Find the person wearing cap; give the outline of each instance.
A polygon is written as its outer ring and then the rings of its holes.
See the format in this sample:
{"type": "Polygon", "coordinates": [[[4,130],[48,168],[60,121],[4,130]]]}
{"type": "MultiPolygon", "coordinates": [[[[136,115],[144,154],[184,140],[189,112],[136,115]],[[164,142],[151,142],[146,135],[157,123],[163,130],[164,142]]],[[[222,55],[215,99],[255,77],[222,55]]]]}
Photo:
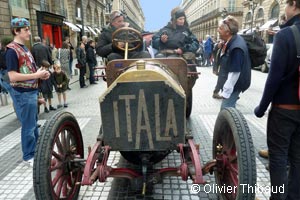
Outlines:
{"type": "MultiPolygon", "coordinates": [[[[116,59],[124,59],[124,51],[120,50],[112,45],[112,36],[113,32],[120,28],[127,26],[128,26],[128,23],[124,22],[124,18],[123,13],[117,10],[111,12],[110,17],[110,22],[108,26],[104,28],[103,29],[101,34],[98,39],[96,47],[96,51],[99,56],[107,58],[108,61],[116,59]]],[[[128,53],[128,57],[131,58],[149,58],[151,57],[149,53],[145,51],[138,50],[136,51],[131,51],[128,53]]],[[[119,42],[120,47],[124,47],[125,43],[119,42]]]]}
{"type": "Polygon", "coordinates": [[[24,162],[33,167],[33,161],[35,148],[38,137],[37,112],[38,114],[38,85],[39,79],[45,80],[49,78],[50,74],[47,70],[41,69],[38,70],[32,55],[25,45],[25,42],[29,41],[31,33],[30,30],[30,24],[28,20],[24,18],[15,18],[11,20],[11,32],[14,38],[12,42],[7,45],[6,60],[6,64],[12,89],[11,93],[16,114],[21,124],[21,142],[24,162]]]}
{"type": "Polygon", "coordinates": [[[187,52],[191,52],[195,54],[199,47],[199,43],[195,35],[190,31],[189,26],[187,22],[186,17],[184,10],[179,7],[175,7],[171,12],[171,20],[166,26],[159,30],[159,32],[154,35],[152,39],[153,48],[159,50],[155,57],[179,57],[183,56],[187,52]]]}

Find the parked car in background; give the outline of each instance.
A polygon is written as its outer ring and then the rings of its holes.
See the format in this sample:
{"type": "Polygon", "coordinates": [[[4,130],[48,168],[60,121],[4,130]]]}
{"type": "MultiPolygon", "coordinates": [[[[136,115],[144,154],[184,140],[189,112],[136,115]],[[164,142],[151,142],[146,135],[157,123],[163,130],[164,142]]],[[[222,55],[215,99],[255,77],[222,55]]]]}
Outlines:
{"type": "Polygon", "coordinates": [[[273,45],[272,43],[268,43],[266,44],[267,50],[267,54],[265,59],[265,63],[264,64],[254,68],[254,69],[259,70],[260,70],[264,73],[267,73],[268,72],[270,67],[271,57],[272,53],[273,45]]]}
{"type": "Polygon", "coordinates": [[[273,44],[271,43],[269,44],[267,44],[267,50],[268,48],[266,59],[265,57],[265,62],[264,67],[261,68],[261,71],[264,72],[268,72],[270,67],[271,57],[273,48],[273,44]]]}

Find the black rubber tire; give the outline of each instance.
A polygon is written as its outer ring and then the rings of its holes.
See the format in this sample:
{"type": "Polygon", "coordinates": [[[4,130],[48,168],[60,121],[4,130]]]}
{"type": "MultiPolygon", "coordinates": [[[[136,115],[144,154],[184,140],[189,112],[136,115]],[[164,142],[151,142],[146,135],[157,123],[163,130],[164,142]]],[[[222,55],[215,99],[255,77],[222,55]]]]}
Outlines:
{"type": "Polygon", "coordinates": [[[233,158],[231,162],[225,162],[227,165],[223,164],[224,162],[221,162],[217,161],[217,164],[214,170],[215,177],[217,185],[222,186],[237,186],[236,195],[232,193],[223,193],[219,194],[221,199],[228,200],[255,200],[255,193],[248,193],[248,186],[255,186],[256,182],[256,160],[255,153],[252,139],[250,131],[245,118],[237,109],[233,108],[226,108],[220,112],[216,121],[214,129],[213,140],[213,158],[216,159],[217,155],[217,145],[223,145],[222,155],[226,155],[228,159],[233,158]],[[239,184],[234,185],[229,181],[232,180],[230,175],[234,176],[239,184]],[[237,175],[235,170],[230,170],[229,166],[237,166],[237,175]],[[246,184],[243,192],[243,188],[242,184],[246,184]]]}
{"type": "Polygon", "coordinates": [[[78,122],[72,114],[68,112],[58,112],[46,122],[41,131],[36,148],[35,153],[33,171],[33,181],[35,196],[37,200],[67,199],[69,200],[73,199],[77,199],[80,189],[80,184],[75,183],[82,181],[82,166],[70,162],[76,156],[79,158],[84,158],[84,152],[82,136],[78,122]],[[64,187],[62,186],[60,191],[55,191],[60,183],[65,184],[64,187]],[[56,194],[62,195],[64,189],[67,189],[66,196],[59,196],[56,194]],[[58,179],[57,184],[53,185],[55,177],[58,179]],[[59,160],[54,154],[54,152],[59,155],[59,160]],[[59,175],[61,172],[63,176],[59,175]]]}
{"type": "Polygon", "coordinates": [[[128,161],[133,164],[137,165],[141,165],[142,163],[142,159],[143,155],[147,155],[147,156],[149,159],[149,163],[154,164],[155,164],[163,160],[170,152],[171,151],[158,151],[150,152],[134,151],[128,152],[130,151],[120,151],[120,154],[128,161]]]}
{"type": "Polygon", "coordinates": [[[192,88],[190,88],[186,98],[186,118],[189,118],[191,114],[192,110],[193,96],[192,92],[192,88]]]}

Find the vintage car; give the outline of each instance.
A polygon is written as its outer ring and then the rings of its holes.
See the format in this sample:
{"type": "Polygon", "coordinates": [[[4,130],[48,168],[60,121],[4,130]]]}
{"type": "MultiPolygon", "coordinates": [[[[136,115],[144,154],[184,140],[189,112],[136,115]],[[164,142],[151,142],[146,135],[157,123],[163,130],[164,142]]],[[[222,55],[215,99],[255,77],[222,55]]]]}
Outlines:
{"type": "Polygon", "coordinates": [[[187,130],[186,122],[191,108],[192,98],[191,92],[197,73],[190,72],[188,63],[183,58],[137,59],[127,59],[128,50],[134,50],[142,44],[142,37],[136,30],[129,28],[120,28],[113,35],[113,42],[125,42],[125,59],[110,61],[106,67],[107,89],[103,94],[99,94],[99,100],[101,115],[101,127],[93,148],[89,149],[87,158],[84,157],[84,149],[81,130],[75,117],[69,112],[58,112],[46,122],[42,129],[35,153],[33,175],[35,196],[37,200],[56,199],[77,199],[81,185],[91,185],[98,181],[105,182],[109,176],[141,181],[140,193],[144,195],[149,185],[157,183],[165,176],[177,176],[186,181],[190,178],[194,184],[207,184],[203,176],[208,173],[214,173],[217,185],[235,188],[230,192],[223,190],[218,194],[224,199],[251,200],[255,199],[255,193],[245,189],[244,186],[254,187],[256,183],[256,174],[255,153],[251,136],[246,120],[240,112],[233,108],[225,109],[219,113],[214,130],[213,143],[213,153],[211,161],[206,163],[202,166],[199,151],[199,145],[194,143],[193,134],[187,130]],[[174,151],[178,152],[181,162],[180,166],[172,166],[156,170],[148,170],[152,165],[161,161],[170,153],[174,151]],[[126,160],[140,168],[109,167],[107,161],[111,151],[119,151],[126,160]]]}

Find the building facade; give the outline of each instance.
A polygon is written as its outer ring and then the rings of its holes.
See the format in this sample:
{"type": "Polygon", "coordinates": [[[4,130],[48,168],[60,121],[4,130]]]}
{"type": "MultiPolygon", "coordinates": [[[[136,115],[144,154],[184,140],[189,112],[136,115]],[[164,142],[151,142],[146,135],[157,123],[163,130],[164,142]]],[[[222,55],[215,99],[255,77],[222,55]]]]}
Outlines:
{"type": "Polygon", "coordinates": [[[126,16],[126,20],[130,25],[133,29],[134,28],[139,31],[143,31],[144,29],[145,21],[145,17],[142,9],[139,0],[107,0],[110,1],[112,6],[112,10],[119,10],[123,12],[126,16]]]}
{"type": "Polygon", "coordinates": [[[274,33],[279,30],[279,26],[281,16],[284,14],[284,9],[285,3],[284,1],[276,0],[245,0],[243,3],[244,7],[243,24],[243,30],[248,30],[252,28],[260,32],[263,37],[267,43],[272,43],[273,41],[274,33]]]}
{"type": "Polygon", "coordinates": [[[189,21],[191,31],[200,39],[205,39],[205,35],[210,35],[216,38],[218,37],[217,28],[219,23],[224,17],[224,16],[229,14],[235,16],[239,20],[240,24],[242,23],[243,13],[242,0],[230,0],[226,1],[222,0],[182,0],[182,6],[186,13],[188,23],[189,21]]]}
{"type": "Polygon", "coordinates": [[[274,33],[279,29],[278,24],[280,22],[280,18],[284,13],[284,1],[276,0],[230,0],[226,1],[218,0],[183,0],[181,5],[184,9],[186,13],[188,22],[193,33],[200,39],[204,39],[206,35],[210,35],[216,38],[218,37],[217,28],[220,21],[227,15],[231,15],[235,16],[238,20],[240,25],[240,33],[248,33],[255,30],[260,32],[266,42],[270,43],[273,41],[274,33]]]}
{"type": "MultiPolygon", "coordinates": [[[[109,21],[107,17],[112,10],[122,10],[127,16],[127,20],[133,28],[140,30],[144,29],[145,18],[141,8],[139,0],[60,0],[0,0],[0,39],[4,37],[11,36],[10,29],[10,22],[13,17],[24,17],[30,21],[31,25],[32,38],[37,35],[46,40],[49,45],[52,44],[59,48],[66,36],[69,36],[71,43],[75,46],[77,45],[83,35],[96,39],[101,32],[101,30],[109,21]]],[[[32,40],[26,44],[30,48],[32,44],[32,40]]]]}

